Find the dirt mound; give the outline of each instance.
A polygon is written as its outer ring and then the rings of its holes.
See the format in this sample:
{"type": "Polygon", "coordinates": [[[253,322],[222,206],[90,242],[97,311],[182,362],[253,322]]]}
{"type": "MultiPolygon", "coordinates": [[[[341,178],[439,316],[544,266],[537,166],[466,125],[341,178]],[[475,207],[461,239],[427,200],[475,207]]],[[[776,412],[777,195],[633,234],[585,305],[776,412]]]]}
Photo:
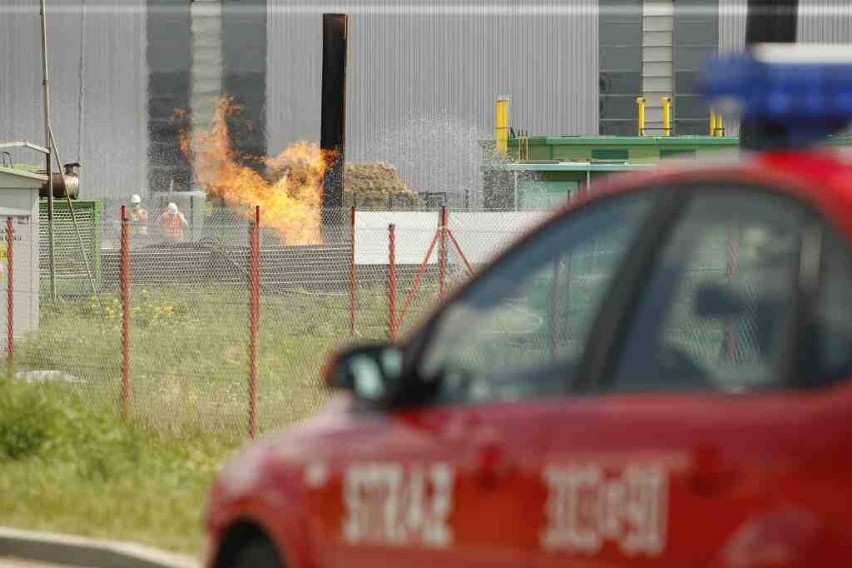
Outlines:
{"type": "Polygon", "coordinates": [[[371,163],[347,163],[345,167],[344,188],[344,202],[349,205],[385,207],[390,203],[401,206],[418,206],[422,204],[421,198],[406,185],[393,165],[381,162],[371,163]]]}

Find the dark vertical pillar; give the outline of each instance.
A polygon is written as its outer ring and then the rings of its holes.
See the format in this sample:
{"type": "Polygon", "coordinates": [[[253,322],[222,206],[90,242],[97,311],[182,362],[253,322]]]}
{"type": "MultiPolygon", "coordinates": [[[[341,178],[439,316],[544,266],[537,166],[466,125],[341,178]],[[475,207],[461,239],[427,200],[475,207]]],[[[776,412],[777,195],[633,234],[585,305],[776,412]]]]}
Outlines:
{"type": "MultiPolygon", "coordinates": [[[[795,43],[797,34],[798,0],[748,0],[745,38],[746,50],[758,43],[795,43]]],[[[783,145],[786,138],[786,128],[784,124],[757,123],[745,118],[740,126],[740,147],[748,149],[766,149],[783,145]]]]}
{"type": "Polygon", "coordinates": [[[321,110],[321,130],[320,145],[323,150],[334,151],[336,158],[327,174],[324,182],[323,205],[323,216],[324,226],[334,221],[343,204],[343,175],[345,159],[345,96],[347,49],[347,35],[348,17],[344,14],[323,14],[323,56],[321,110]]]}
{"type": "MultiPolygon", "coordinates": [[[[232,144],[238,156],[262,156],[267,154],[266,124],[267,24],[266,0],[223,0],[223,92],[232,97],[241,108],[240,112],[227,121],[232,134],[232,144]]],[[[261,168],[256,160],[244,160],[245,165],[261,168]]]]}
{"type": "Polygon", "coordinates": [[[148,101],[149,162],[148,181],[149,191],[167,191],[174,180],[174,190],[190,190],[191,169],[180,149],[178,132],[189,129],[188,116],[175,111],[190,111],[191,52],[190,15],[189,2],[178,0],[147,0],[147,23],[148,101]]]}

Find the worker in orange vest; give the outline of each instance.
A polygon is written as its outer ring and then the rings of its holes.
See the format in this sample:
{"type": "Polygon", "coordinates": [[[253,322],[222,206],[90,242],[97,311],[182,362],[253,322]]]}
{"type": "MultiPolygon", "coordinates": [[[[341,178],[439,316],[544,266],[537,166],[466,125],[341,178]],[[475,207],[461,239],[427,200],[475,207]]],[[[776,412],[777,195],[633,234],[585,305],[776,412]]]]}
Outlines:
{"type": "Polygon", "coordinates": [[[134,234],[143,236],[147,236],[148,232],[148,225],[149,215],[148,211],[141,203],[141,197],[137,194],[133,194],[131,198],[131,209],[129,213],[129,220],[134,234]]]}
{"type": "Polygon", "coordinates": [[[170,202],[167,207],[166,211],[160,216],[160,222],[163,227],[165,235],[170,242],[182,242],[184,238],[183,227],[188,225],[187,221],[174,202],[170,202]]]}

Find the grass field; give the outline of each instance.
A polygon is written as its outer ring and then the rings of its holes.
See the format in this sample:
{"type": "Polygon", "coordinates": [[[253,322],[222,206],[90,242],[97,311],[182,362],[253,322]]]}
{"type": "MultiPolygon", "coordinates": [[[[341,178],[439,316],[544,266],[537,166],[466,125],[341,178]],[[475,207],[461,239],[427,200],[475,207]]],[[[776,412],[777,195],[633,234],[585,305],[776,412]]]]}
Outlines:
{"type": "MultiPolygon", "coordinates": [[[[134,290],[131,328],[132,414],[136,421],[160,433],[204,432],[228,439],[239,439],[244,435],[247,413],[247,388],[248,306],[244,288],[193,288],[141,289],[134,290]]],[[[259,394],[258,408],[261,430],[278,427],[312,414],[326,399],[327,393],[319,378],[320,367],[330,351],[350,341],[386,339],[387,309],[384,291],[359,291],[358,334],[353,339],[349,335],[348,301],[345,295],[324,295],[295,292],[263,296],[258,344],[259,394]]],[[[96,405],[116,406],[119,397],[121,378],[121,309],[117,296],[103,296],[100,309],[93,299],[63,302],[55,308],[44,309],[39,331],[18,344],[17,368],[27,370],[58,370],[85,381],[77,386],[96,405]]],[[[419,295],[408,323],[431,306],[435,294],[428,289],[419,295]]]]}
{"type": "MultiPolygon", "coordinates": [[[[200,515],[209,482],[224,459],[246,439],[248,399],[247,388],[248,305],[245,288],[203,288],[133,289],[132,324],[132,371],[131,421],[120,418],[121,360],[121,309],[117,296],[104,294],[97,303],[93,298],[61,302],[54,307],[43,306],[39,330],[17,344],[17,371],[60,371],[80,381],[45,384],[0,379],[0,524],[135,541],[183,552],[198,553],[201,540],[200,515]]],[[[329,351],[349,341],[386,339],[387,305],[384,290],[359,290],[358,334],[350,339],[347,296],[294,293],[263,296],[259,338],[259,420],[261,432],[279,428],[314,413],[331,394],[322,384],[318,372],[329,351]]],[[[432,305],[435,293],[428,287],[414,304],[409,324],[432,305]]]]}
{"type": "Polygon", "coordinates": [[[94,409],[83,392],[60,384],[38,384],[4,380],[0,384],[0,523],[17,527],[130,540],[193,554],[201,553],[201,511],[209,482],[223,460],[236,446],[204,436],[173,437],[159,434],[123,421],[115,412],[94,409]]]}

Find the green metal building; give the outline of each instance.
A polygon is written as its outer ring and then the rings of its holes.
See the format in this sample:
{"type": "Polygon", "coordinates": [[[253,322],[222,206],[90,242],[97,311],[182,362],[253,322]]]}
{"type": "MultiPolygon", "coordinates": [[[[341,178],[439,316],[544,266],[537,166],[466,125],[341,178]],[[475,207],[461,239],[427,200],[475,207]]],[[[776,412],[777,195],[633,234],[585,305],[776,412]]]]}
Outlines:
{"type": "MultiPolygon", "coordinates": [[[[577,192],[596,179],[611,173],[652,167],[662,160],[677,158],[704,158],[725,153],[736,155],[739,151],[739,138],[732,136],[602,136],[592,137],[548,136],[549,137],[509,138],[506,159],[484,161],[482,167],[484,202],[486,210],[532,210],[549,209],[567,201],[577,192]]],[[[828,145],[852,145],[852,137],[834,137],[828,145]]]]}

